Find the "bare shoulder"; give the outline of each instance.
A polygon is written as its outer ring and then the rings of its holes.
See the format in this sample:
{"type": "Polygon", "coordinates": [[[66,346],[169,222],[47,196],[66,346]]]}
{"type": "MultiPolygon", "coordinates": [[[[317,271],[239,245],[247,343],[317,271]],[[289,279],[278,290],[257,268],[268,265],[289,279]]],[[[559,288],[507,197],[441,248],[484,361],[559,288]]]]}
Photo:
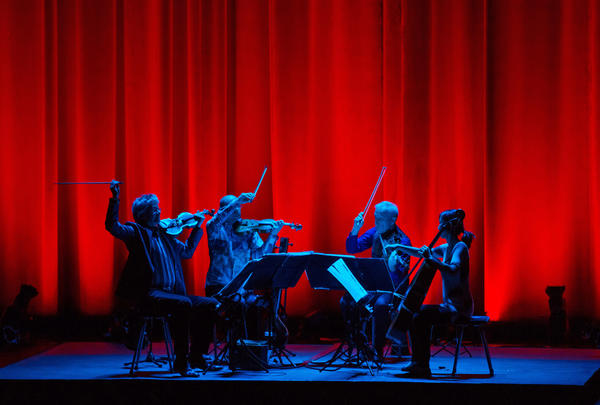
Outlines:
{"type": "Polygon", "coordinates": [[[464,242],[460,241],[455,245],[454,250],[454,255],[468,255],[469,253],[469,249],[467,245],[464,242]]]}

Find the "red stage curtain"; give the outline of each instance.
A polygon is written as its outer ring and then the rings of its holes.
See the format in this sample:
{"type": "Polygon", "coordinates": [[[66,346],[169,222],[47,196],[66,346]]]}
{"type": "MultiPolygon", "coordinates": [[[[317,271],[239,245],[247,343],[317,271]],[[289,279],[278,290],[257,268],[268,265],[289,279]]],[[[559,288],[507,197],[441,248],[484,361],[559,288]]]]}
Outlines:
{"type": "MultiPolygon", "coordinates": [[[[294,243],[293,249],[341,253],[355,215],[362,210],[383,164],[389,168],[377,200],[394,200],[400,207],[399,223],[416,245],[427,244],[436,233],[437,215],[444,209],[462,207],[467,213],[466,226],[478,236],[472,247],[471,282],[477,310],[502,321],[547,315],[546,285],[565,285],[569,315],[600,315],[599,241],[600,217],[599,66],[599,10],[596,0],[517,1],[301,0],[105,0],[9,0],[0,2],[0,152],[3,228],[0,238],[0,306],[10,304],[21,282],[36,285],[42,294],[33,302],[36,313],[106,314],[112,310],[114,285],[127,254],[123,245],[104,230],[104,216],[109,192],[107,186],[55,186],[54,181],[122,179],[122,220],[131,219],[130,202],[140,193],[153,192],[159,196],[164,216],[216,206],[222,194],[252,191],[265,164],[270,168],[256,201],[244,208],[244,217],[283,219],[304,224],[301,232],[283,231],[294,243]]],[[[339,294],[314,292],[304,279],[290,294],[289,313],[298,315],[322,308],[336,309],[339,294]]],[[[205,237],[185,270],[190,292],[202,294],[208,257],[205,237]]],[[[429,302],[440,301],[439,278],[431,290],[429,302]]]]}

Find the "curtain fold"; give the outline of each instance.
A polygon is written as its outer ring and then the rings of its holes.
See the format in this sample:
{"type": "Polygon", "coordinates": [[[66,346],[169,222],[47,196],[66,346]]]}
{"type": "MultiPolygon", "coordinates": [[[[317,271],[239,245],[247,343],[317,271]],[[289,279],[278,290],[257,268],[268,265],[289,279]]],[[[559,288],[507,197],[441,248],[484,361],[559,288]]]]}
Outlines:
{"type": "MultiPolygon", "coordinates": [[[[109,186],[56,186],[54,181],[123,180],[120,219],[131,220],[131,201],[141,193],[157,193],[164,217],[217,206],[222,195],[253,191],[264,165],[270,168],[255,202],[244,207],[244,217],[282,219],[303,224],[303,231],[282,231],[294,244],[291,250],[342,253],[355,216],[363,209],[382,166],[389,168],[376,200],[393,200],[400,208],[399,224],[415,245],[428,244],[436,232],[439,211],[459,207],[467,211],[466,228],[477,234],[471,252],[471,284],[477,310],[500,320],[547,316],[546,285],[565,285],[568,314],[593,317],[600,313],[599,241],[600,217],[599,69],[599,5],[594,0],[455,0],[326,0],[106,0],[10,0],[0,2],[0,131],[2,138],[0,158],[4,231],[0,237],[0,307],[8,306],[22,282],[36,285],[41,296],[32,302],[35,313],[107,314],[113,309],[113,290],[126,256],[126,248],[103,229],[109,186]]],[[[304,279],[290,292],[288,313],[300,315],[319,309],[337,310],[338,293],[315,292],[304,279]]],[[[201,294],[209,261],[205,236],[193,259],[184,264],[189,292],[201,294]]],[[[427,302],[441,300],[440,281],[437,276],[427,302]]],[[[364,228],[374,225],[371,210],[364,228]]]]}

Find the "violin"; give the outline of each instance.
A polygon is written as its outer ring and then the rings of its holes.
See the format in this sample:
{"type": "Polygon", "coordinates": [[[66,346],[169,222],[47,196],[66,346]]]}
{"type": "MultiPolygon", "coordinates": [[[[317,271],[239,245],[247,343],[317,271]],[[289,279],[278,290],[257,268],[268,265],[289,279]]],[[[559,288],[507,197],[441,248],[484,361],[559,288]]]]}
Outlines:
{"type": "MultiPolygon", "coordinates": [[[[271,232],[276,225],[274,224],[278,221],[272,219],[254,220],[248,219],[237,221],[237,223],[234,226],[234,232],[239,233],[253,232],[254,231],[261,233],[267,233],[271,232]]],[[[291,223],[284,222],[283,225],[289,227],[294,230],[301,230],[303,225],[299,224],[291,223]]]]}
{"type": "Polygon", "coordinates": [[[187,212],[180,213],[175,219],[168,218],[160,220],[159,225],[167,234],[175,236],[180,235],[184,228],[193,227],[197,226],[198,222],[203,219],[204,215],[214,216],[215,210],[204,209],[206,210],[200,211],[199,210],[194,214],[187,212]]]}

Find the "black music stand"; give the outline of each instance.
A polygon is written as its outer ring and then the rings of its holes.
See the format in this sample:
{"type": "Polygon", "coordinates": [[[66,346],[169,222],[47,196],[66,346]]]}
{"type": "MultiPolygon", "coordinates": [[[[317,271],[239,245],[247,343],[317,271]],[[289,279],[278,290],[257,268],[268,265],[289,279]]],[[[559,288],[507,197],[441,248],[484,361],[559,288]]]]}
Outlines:
{"type": "MultiPolygon", "coordinates": [[[[327,269],[337,260],[342,259],[355,278],[366,290],[375,291],[393,291],[393,284],[385,260],[373,258],[358,258],[346,255],[334,255],[318,253],[314,253],[307,269],[307,276],[312,288],[330,290],[346,290],[341,284],[327,269]]],[[[322,366],[320,372],[332,367],[336,370],[342,367],[352,365],[358,367],[365,364],[373,376],[373,366],[381,370],[381,361],[373,347],[368,341],[365,331],[366,324],[372,320],[373,314],[372,306],[377,297],[377,294],[369,294],[358,302],[355,310],[346,326],[345,336],[332,357],[324,363],[314,363],[322,366]],[[333,363],[339,359],[343,359],[342,365],[333,367],[333,363]]]]}
{"type": "Polygon", "coordinates": [[[250,265],[251,261],[226,285],[217,293],[214,297],[224,304],[227,324],[226,344],[222,352],[224,357],[228,352],[229,362],[229,366],[232,372],[235,368],[232,356],[236,347],[240,348],[257,368],[268,372],[267,364],[253,352],[246,343],[245,338],[247,338],[245,314],[243,307],[243,299],[240,293],[246,286],[253,274],[254,267],[250,265]]]}
{"type": "MultiPolygon", "coordinates": [[[[272,290],[273,302],[270,306],[269,323],[269,347],[282,364],[282,356],[295,367],[287,355],[292,353],[285,349],[285,342],[274,342],[273,324],[278,318],[280,295],[281,290],[295,286],[305,270],[310,257],[310,252],[300,252],[302,253],[267,254],[259,259],[250,261],[234,279],[216,295],[223,297],[235,295],[243,288],[247,290],[272,290]]],[[[253,354],[249,349],[248,353],[253,360],[260,361],[261,368],[266,370],[267,365],[259,359],[254,359],[253,354]]],[[[227,344],[240,341],[243,347],[243,339],[234,339],[227,344]]]]}
{"type": "Polygon", "coordinates": [[[275,339],[275,324],[277,323],[286,330],[286,326],[279,317],[279,313],[281,297],[281,290],[294,287],[298,282],[308,265],[312,252],[299,252],[297,253],[288,253],[266,254],[262,258],[248,264],[253,266],[254,271],[246,286],[248,290],[271,290],[271,302],[269,315],[268,336],[269,336],[268,343],[271,354],[270,358],[276,357],[279,361],[282,366],[284,357],[293,368],[296,365],[288,357],[296,355],[285,348],[285,339],[275,339]]]}

